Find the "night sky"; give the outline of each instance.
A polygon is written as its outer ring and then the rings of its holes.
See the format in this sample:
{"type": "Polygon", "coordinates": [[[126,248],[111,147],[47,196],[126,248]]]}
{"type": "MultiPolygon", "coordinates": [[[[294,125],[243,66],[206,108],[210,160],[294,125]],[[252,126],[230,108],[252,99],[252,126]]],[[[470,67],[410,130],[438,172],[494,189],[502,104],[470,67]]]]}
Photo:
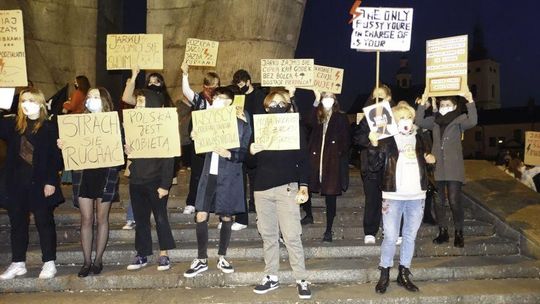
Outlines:
{"type": "MultiPolygon", "coordinates": [[[[430,39],[469,34],[469,46],[472,46],[472,34],[476,24],[482,27],[484,35],[484,45],[487,49],[489,57],[500,63],[501,79],[501,102],[503,107],[524,106],[532,96],[540,106],[540,26],[538,22],[540,10],[540,1],[533,0],[519,1],[487,0],[454,0],[450,1],[430,0],[399,1],[395,0],[364,0],[360,6],[377,7],[414,7],[413,29],[410,52],[381,53],[381,82],[395,84],[395,74],[399,66],[399,58],[405,55],[409,58],[409,66],[412,71],[412,84],[421,84],[425,83],[425,41],[430,39]]],[[[295,58],[314,58],[316,64],[345,68],[343,90],[339,99],[343,109],[347,110],[358,95],[369,92],[375,83],[375,53],[365,53],[350,49],[350,39],[352,28],[348,23],[350,19],[349,11],[354,0],[307,0],[301,32],[295,58]]]]}

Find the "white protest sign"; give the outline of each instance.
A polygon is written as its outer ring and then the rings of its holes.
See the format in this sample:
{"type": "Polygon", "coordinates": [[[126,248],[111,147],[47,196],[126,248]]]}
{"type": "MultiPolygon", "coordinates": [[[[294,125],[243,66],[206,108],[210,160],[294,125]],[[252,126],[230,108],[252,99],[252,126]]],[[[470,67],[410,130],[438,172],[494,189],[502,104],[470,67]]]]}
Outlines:
{"type": "Polygon", "coordinates": [[[264,87],[284,87],[288,86],[301,87],[312,87],[314,80],[314,59],[261,59],[261,85],[264,87]]]}
{"type": "Polygon", "coordinates": [[[304,89],[312,89],[317,90],[320,92],[327,92],[336,94],[340,94],[342,89],[342,84],[343,80],[344,70],[340,68],[328,67],[329,66],[314,65],[314,82],[312,87],[301,87],[304,89]]]}
{"type": "Polygon", "coordinates": [[[131,69],[135,67],[142,69],[163,69],[163,34],[109,34],[107,37],[107,70],[114,70],[131,69]]]}
{"type": "Polygon", "coordinates": [[[15,92],[15,88],[0,88],[0,109],[10,110],[12,105],[13,99],[15,92]]]}
{"type": "Polygon", "coordinates": [[[22,87],[28,85],[26,62],[26,57],[24,39],[23,15],[21,10],[0,10],[0,87],[22,87]]]}
{"type": "Polygon", "coordinates": [[[208,40],[204,40],[192,38],[188,38],[186,44],[186,48],[185,53],[184,60],[188,65],[197,66],[208,66],[212,67],[216,66],[219,46],[219,42],[215,41],[208,40]]]}
{"type": "Polygon", "coordinates": [[[257,114],[253,116],[254,130],[254,139],[255,143],[263,145],[265,150],[296,150],[300,149],[299,115],[298,113],[285,113],[281,114],[257,114]]]}
{"type": "Polygon", "coordinates": [[[201,153],[212,152],[214,149],[219,147],[227,149],[238,148],[240,145],[237,122],[237,113],[236,106],[228,106],[223,108],[194,111],[191,113],[192,117],[195,149],[197,154],[201,153]]]}
{"type": "Polygon", "coordinates": [[[379,139],[383,139],[394,135],[398,133],[397,123],[393,115],[392,110],[388,101],[383,101],[364,108],[363,109],[364,115],[365,113],[364,119],[366,119],[368,124],[371,131],[379,134],[379,139]]]}
{"type": "Polygon", "coordinates": [[[448,96],[466,92],[468,89],[467,83],[468,69],[468,35],[459,36],[430,40],[426,41],[426,85],[428,96],[448,96]]]}
{"type": "Polygon", "coordinates": [[[528,165],[536,166],[540,166],[540,132],[531,131],[527,131],[525,134],[525,144],[524,163],[528,165]]]}
{"type": "Polygon", "coordinates": [[[413,12],[413,8],[358,7],[355,11],[360,15],[352,21],[353,31],[351,37],[351,48],[363,51],[409,51],[412,31],[413,12]]]}

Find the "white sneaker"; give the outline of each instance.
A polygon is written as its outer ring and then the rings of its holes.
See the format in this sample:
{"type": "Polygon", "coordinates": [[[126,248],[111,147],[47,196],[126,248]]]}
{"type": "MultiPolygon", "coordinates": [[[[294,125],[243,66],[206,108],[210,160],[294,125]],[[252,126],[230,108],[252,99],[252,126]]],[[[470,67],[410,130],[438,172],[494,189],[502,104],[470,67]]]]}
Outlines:
{"type": "Polygon", "coordinates": [[[186,206],[183,211],[183,214],[185,214],[189,215],[194,213],[195,211],[195,207],[191,205],[186,205],[186,206]]]}
{"type": "Polygon", "coordinates": [[[235,231],[239,231],[247,228],[247,225],[242,224],[235,222],[234,222],[231,227],[231,230],[235,231]]]}
{"type": "Polygon", "coordinates": [[[217,226],[217,229],[220,230],[222,226],[222,222],[219,222],[217,226]]]}
{"type": "Polygon", "coordinates": [[[376,239],[375,236],[371,235],[366,235],[364,239],[364,244],[374,244],[376,243],[376,239]]]}
{"type": "Polygon", "coordinates": [[[121,228],[124,230],[132,230],[134,229],[136,224],[135,221],[131,220],[128,220],[124,226],[121,228]]]}
{"type": "Polygon", "coordinates": [[[20,276],[26,274],[27,272],[26,265],[25,267],[25,262],[12,262],[9,266],[5,272],[0,275],[0,280],[7,280],[15,278],[16,276],[20,276]]]}
{"type": "Polygon", "coordinates": [[[56,266],[55,265],[55,261],[48,261],[47,263],[46,261],[42,267],[42,270],[39,275],[39,278],[42,279],[49,279],[54,278],[57,272],[56,266]]]}
{"type": "Polygon", "coordinates": [[[402,241],[403,240],[401,236],[399,237],[398,238],[396,242],[396,245],[401,245],[402,241]]]}
{"type": "Polygon", "coordinates": [[[178,184],[177,177],[174,177],[172,180],[172,185],[177,185],[178,184]]]}
{"type": "Polygon", "coordinates": [[[233,267],[224,257],[225,256],[220,256],[218,260],[217,267],[219,269],[224,273],[232,273],[234,272],[234,268],[233,267]]]}

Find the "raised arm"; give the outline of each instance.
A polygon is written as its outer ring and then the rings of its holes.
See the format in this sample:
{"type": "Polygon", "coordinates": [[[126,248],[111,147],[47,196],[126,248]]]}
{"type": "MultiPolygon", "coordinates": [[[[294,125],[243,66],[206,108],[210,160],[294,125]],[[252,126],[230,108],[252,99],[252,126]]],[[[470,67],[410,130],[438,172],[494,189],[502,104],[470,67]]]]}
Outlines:
{"type": "Polygon", "coordinates": [[[125,89],[124,90],[122,97],[122,101],[128,104],[132,105],[136,105],[136,100],[134,96],[135,85],[136,83],[136,79],[140,71],[138,68],[134,68],[133,70],[132,68],[132,77],[127,80],[125,89]]]}
{"type": "Polygon", "coordinates": [[[463,95],[468,102],[466,105],[468,113],[467,115],[467,119],[464,120],[461,124],[461,126],[462,130],[466,130],[472,128],[477,125],[477,121],[478,119],[476,106],[473,99],[472,95],[470,91],[463,95]]]}
{"type": "Polygon", "coordinates": [[[186,98],[187,99],[182,99],[183,102],[190,107],[192,107],[195,105],[194,100],[195,96],[195,92],[190,88],[188,76],[189,70],[189,65],[185,62],[183,62],[181,66],[182,74],[182,90],[183,94],[186,98]]]}

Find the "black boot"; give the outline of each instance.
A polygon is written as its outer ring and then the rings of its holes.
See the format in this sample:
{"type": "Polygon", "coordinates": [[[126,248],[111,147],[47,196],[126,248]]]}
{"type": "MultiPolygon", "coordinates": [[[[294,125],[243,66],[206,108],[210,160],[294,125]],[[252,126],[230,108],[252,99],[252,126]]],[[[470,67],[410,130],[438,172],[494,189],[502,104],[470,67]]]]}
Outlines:
{"type": "Polygon", "coordinates": [[[413,276],[412,275],[409,269],[401,265],[400,265],[398,270],[399,270],[398,276],[397,278],[397,282],[399,286],[403,286],[406,290],[413,292],[415,292],[419,291],[418,287],[410,280],[409,275],[413,276]]]}
{"type": "Polygon", "coordinates": [[[455,230],[455,236],[454,243],[454,247],[458,247],[463,248],[464,246],[464,240],[463,231],[461,230],[455,230]]]}
{"type": "Polygon", "coordinates": [[[378,282],[375,288],[376,293],[381,293],[381,294],[385,293],[389,284],[389,277],[390,267],[385,268],[383,267],[379,267],[380,271],[380,277],[378,282]]]}
{"type": "Polygon", "coordinates": [[[307,215],[302,219],[301,220],[301,225],[306,225],[315,223],[314,222],[313,217],[308,215],[307,215]]]}
{"type": "Polygon", "coordinates": [[[449,241],[448,229],[445,226],[444,228],[440,227],[439,228],[439,232],[438,236],[434,239],[433,238],[433,243],[437,244],[441,244],[449,241]]]}

